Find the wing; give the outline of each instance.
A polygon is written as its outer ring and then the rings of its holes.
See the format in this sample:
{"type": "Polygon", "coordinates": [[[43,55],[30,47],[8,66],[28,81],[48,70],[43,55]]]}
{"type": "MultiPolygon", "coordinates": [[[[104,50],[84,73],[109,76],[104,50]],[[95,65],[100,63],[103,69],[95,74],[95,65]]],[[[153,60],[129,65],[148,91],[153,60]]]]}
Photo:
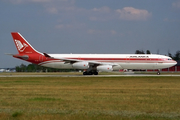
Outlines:
{"type": "MultiPolygon", "coordinates": [[[[52,57],[46,53],[42,53],[46,56],[44,57],[48,57],[52,59],[58,59],[65,62],[65,64],[68,63],[72,64],[76,62],[84,62],[84,60],[70,59],[62,58],[58,58],[52,57]]],[[[115,66],[119,64],[110,63],[104,62],[90,61],[85,61],[89,63],[89,65],[93,66],[106,65],[110,65],[115,66]]]]}
{"type": "MultiPolygon", "coordinates": [[[[84,60],[70,59],[62,58],[58,58],[52,57],[46,53],[43,53],[45,56],[46,57],[53,59],[58,59],[65,62],[66,63],[71,63],[72,64],[76,62],[84,62],[84,60]]],[[[103,64],[101,62],[91,61],[87,61],[90,65],[94,65],[94,64],[98,65],[103,64]]]]}

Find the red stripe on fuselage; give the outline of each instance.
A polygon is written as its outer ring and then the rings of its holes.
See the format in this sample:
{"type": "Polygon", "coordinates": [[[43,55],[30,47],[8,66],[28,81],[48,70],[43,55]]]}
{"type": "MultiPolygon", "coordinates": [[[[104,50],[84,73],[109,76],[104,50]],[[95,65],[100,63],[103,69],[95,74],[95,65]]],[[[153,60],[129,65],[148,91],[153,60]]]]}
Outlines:
{"type": "Polygon", "coordinates": [[[146,58],[65,58],[68,59],[83,60],[91,60],[89,61],[94,60],[124,60],[122,61],[127,60],[148,60],[161,61],[159,60],[164,61],[168,59],[166,59],[152,58],[144,59],[146,58]]]}
{"type": "Polygon", "coordinates": [[[91,61],[106,62],[127,62],[127,61],[135,63],[133,62],[143,62],[144,63],[149,62],[153,63],[162,62],[163,60],[164,63],[168,63],[175,62],[173,60],[169,60],[166,58],[146,58],[148,59],[144,58],[65,58],[68,59],[73,59],[78,60],[91,61]]]}

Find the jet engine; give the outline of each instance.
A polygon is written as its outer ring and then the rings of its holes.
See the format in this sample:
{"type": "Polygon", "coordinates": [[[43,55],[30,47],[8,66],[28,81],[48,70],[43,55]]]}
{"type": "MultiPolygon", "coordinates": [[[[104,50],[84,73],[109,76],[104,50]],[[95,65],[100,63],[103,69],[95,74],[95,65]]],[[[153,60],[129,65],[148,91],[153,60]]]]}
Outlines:
{"type": "Polygon", "coordinates": [[[113,65],[115,66],[109,65],[99,65],[101,66],[97,66],[97,70],[99,71],[110,72],[115,71],[119,71],[120,69],[124,69],[119,65],[113,65]]]}
{"type": "Polygon", "coordinates": [[[108,72],[112,72],[113,71],[113,67],[110,65],[99,65],[101,66],[97,66],[97,70],[99,71],[108,72]]]}
{"type": "Polygon", "coordinates": [[[120,69],[124,69],[119,65],[114,65],[113,67],[113,71],[119,71],[120,69]]]}
{"type": "Polygon", "coordinates": [[[89,67],[89,63],[87,62],[76,62],[72,64],[73,68],[78,69],[88,69],[89,67]]]}

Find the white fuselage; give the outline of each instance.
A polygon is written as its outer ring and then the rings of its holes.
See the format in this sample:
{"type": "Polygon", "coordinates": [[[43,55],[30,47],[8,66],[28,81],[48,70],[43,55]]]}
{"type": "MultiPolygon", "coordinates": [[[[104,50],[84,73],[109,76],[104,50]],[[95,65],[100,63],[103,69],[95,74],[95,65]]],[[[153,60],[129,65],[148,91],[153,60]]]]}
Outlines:
{"type": "Polygon", "coordinates": [[[58,60],[45,61],[38,64],[47,67],[69,69],[73,68],[72,65],[73,64],[64,63],[66,62],[59,60],[62,58],[69,59],[73,59],[83,61],[88,61],[96,62],[108,65],[116,65],[120,66],[119,69],[161,69],[170,67],[175,65],[177,62],[171,59],[170,57],[162,55],[150,54],[48,54],[52,57],[56,58],[58,60]]]}

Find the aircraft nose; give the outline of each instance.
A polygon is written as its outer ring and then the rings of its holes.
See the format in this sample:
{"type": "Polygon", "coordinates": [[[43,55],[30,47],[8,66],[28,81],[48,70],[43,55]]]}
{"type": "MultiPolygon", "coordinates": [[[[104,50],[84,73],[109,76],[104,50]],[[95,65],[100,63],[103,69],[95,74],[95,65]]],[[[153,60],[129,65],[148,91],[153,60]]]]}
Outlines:
{"type": "Polygon", "coordinates": [[[177,63],[174,59],[172,65],[173,63],[173,66],[177,64],[177,63]]]}

